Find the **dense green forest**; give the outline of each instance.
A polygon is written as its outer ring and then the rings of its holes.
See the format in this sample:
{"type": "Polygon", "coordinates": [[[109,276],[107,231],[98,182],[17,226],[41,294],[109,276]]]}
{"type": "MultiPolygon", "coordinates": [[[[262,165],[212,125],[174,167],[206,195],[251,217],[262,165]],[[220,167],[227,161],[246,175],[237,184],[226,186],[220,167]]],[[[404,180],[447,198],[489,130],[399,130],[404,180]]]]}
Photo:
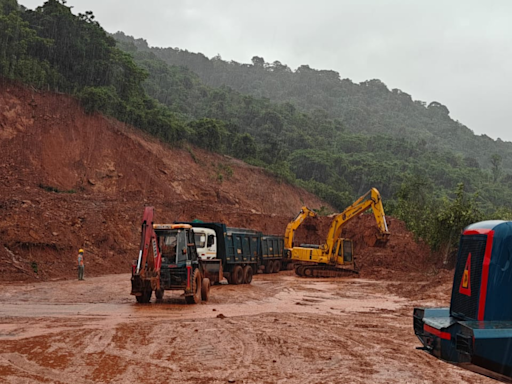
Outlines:
{"type": "MultiPolygon", "coordinates": [[[[447,107],[435,101],[428,104],[422,101],[414,101],[410,95],[398,89],[389,90],[386,85],[379,80],[375,79],[355,84],[349,79],[342,79],[339,73],[331,70],[316,70],[304,64],[294,71],[279,61],[268,63],[261,57],[254,56],[250,64],[223,61],[220,56],[209,59],[200,53],[194,53],[174,48],[150,48],[144,39],[131,40],[139,50],[152,52],[168,64],[188,68],[199,76],[204,83],[213,87],[227,86],[242,93],[259,98],[263,97],[279,103],[290,102],[304,112],[324,114],[330,118],[339,119],[347,130],[353,133],[372,134],[383,134],[418,142],[424,142],[427,148],[446,150],[461,154],[467,161],[487,168],[491,167],[491,155],[498,152],[502,158],[504,169],[512,172],[512,143],[493,140],[486,135],[476,136],[471,130],[460,123],[451,119],[447,107]]],[[[115,38],[126,39],[121,33],[115,38]]]]}
{"type": "Polygon", "coordinates": [[[144,40],[136,40],[121,33],[112,36],[106,33],[95,20],[92,12],[74,15],[64,1],[49,0],[35,10],[26,10],[14,0],[0,0],[0,77],[16,80],[41,89],[65,92],[77,96],[88,113],[100,112],[131,124],[174,146],[193,144],[211,151],[227,154],[267,169],[269,173],[285,182],[295,183],[319,195],[340,211],[371,187],[378,187],[383,197],[387,213],[404,219],[409,227],[434,248],[456,241],[458,231],[465,225],[485,217],[508,218],[512,207],[512,177],[508,161],[511,144],[475,136],[470,130],[449,118],[447,108],[435,102],[426,107],[399,90],[389,91],[378,79],[357,85],[330,71],[316,71],[305,67],[292,73],[286,66],[270,65],[256,57],[251,65],[224,62],[218,58],[208,60],[203,55],[168,49],[150,49],[144,40]],[[463,141],[475,146],[474,151],[466,152],[456,147],[463,141]],[[182,60],[174,65],[168,64],[174,55],[182,60]]]}

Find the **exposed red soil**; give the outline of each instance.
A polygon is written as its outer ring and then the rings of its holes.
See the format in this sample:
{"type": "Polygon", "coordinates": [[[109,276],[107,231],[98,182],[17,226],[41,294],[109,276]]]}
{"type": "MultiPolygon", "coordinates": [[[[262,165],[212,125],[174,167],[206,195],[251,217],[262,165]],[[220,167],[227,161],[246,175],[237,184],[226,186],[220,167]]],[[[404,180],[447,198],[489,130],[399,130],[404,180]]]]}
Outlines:
{"type": "Polygon", "coordinates": [[[35,92],[0,79],[0,276],[2,280],[66,277],[72,276],[78,249],[85,248],[86,268],[91,275],[126,272],[137,253],[140,223],[144,206],[151,205],[156,208],[156,219],[161,222],[200,219],[206,221],[220,221],[232,226],[248,227],[271,234],[282,234],[289,219],[293,217],[304,203],[318,208],[327,204],[315,196],[303,190],[278,181],[263,170],[229,157],[210,153],[196,148],[188,149],[171,148],[131,127],[100,115],[86,115],[74,99],[64,95],[35,92]],[[38,274],[34,274],[31,265],[37,263],[38,274]]]}
{"type": "MultiPolygon", "coordinates": [[[[273,234],[283,234],[286,226],[304,204],[317,209],[328,204],[308,192],[278,181],[263,170],[235,159],[194,148],[171,148],[131,127],[100,115],[86,115],[75,100],[69,96],[33,91],[0,79],[0,279],[5,280],[44,279],[74,277],[77,248],[85,248],[86,269],[89,276],[128,271],[137,252],[140,221],[144,206],[151,205],[156,208],[156,219],[160,222],[200,219],[204,221],[219,221],[231,226],[250,228],[273,234]]],[[[354,239],[357,262],[364,277],[384,277],[388,274],[428,271],[430,264],[428,247],[417,243],[399,220],[388,218],[391,239],[385,248],[368,247],[364,239],[377,229],[372,215],[363,215],[349,222],[344,229],[343,236],[354,239]]],[[[322,244],[332,219],[327,216],[304,222],[297,232],[295,242],[322,244]]]]}

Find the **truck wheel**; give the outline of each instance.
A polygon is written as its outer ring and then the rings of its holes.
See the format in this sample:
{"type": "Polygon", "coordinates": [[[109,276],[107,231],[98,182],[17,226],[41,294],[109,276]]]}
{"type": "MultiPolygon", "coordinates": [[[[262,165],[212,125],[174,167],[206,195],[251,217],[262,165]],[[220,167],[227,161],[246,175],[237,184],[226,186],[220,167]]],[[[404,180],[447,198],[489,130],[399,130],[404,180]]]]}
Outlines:
{"type": "Polygon", "coordinates": [[[236,265],[231,273],[231,283],[235,285],[242,284],[243,282],[243,278],[244,276],[242,267],[240,265],[236,265]]]}
{"type": "Polygon", "coordinates": [[[152,294],[152,290],[142,291],[142,295],[138,296],[135,296],[138,303],[149,303],[151,299],[152,294]]]}
{"type": "Polygon", "coordinates": [[[265,263],[265,268],[264,273],[267,274],[272,273],[273,269],[273,264],[272,260],[270,260],[266,262],[268,263],[266,265],[265,263]]]}
{"type": "Polygon", "coordinates": [[[192,280],[192,284],[191,289],[192,293],[185,296],[185,301],[186,299],[187,304],[198,304],[201,300],[201,281],[202,283],[201,274],[199,270],[200,269],[195,269],[193,273],[192,280]]]}
{"type": "Polygon", "coordinates": [[[208,278],[204,278],[202,281],[201,290],[201,300],[207,302],[209,298],[210,288],[210,281],[208,278]]]}
{"type": "Polygon", "coordinates": [[[243,276],[244,274],[243,280],[244,284],[249,284],[252,282],[253,274],[253,270],[251,266],[245,266],[243,270],[243,276]]]}
{"type": "Polygon", "coordinates": [[[278,273],[281,269],[281,260],[275,260],[274,263],[273,269],[273,273],[278,273]]]}
{"type": "Polygon", "coordinates": [[[158,290],[155,290],[155,296],[157,300],[162,300],[164,295],[164,290],[162,289],[158,290]]]}

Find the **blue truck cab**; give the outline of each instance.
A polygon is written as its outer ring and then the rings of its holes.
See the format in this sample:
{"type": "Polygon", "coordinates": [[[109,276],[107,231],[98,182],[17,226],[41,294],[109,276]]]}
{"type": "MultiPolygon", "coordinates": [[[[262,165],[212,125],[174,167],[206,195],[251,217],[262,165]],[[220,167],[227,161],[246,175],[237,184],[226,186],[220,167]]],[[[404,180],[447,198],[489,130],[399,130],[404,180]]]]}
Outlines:
{"type": "Polygon", "coordinates": [[[512,381],[512,222],[495,220],[476,223],[465,228],[460,240],[452,289],[450,308],[415,308],[413,314],[414,332],[423,345],[422,349],[438,358],[490,377],[505,381],[512,381]]]}

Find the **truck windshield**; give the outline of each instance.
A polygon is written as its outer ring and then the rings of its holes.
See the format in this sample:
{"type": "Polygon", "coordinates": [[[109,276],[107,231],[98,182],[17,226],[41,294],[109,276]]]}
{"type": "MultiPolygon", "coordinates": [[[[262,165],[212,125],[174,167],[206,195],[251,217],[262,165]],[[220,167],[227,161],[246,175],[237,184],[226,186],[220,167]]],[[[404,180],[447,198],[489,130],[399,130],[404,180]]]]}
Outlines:
{"type": "Polygon", "coordinates": [[[206,240],[206,236],[204,233],[200,232],[195,232],[195,239],[196,247],[199,248],[204,248],[205,246],[206,240]]]}

